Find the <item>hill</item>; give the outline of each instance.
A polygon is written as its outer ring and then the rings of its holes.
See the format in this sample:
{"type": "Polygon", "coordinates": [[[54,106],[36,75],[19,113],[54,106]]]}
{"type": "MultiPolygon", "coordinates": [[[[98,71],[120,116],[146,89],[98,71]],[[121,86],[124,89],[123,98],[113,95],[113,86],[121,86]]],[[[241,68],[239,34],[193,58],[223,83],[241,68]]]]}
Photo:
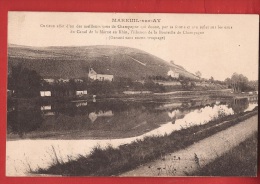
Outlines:
{"type": "Polygon", "coordinates": [[[88,71],[91,66],[96,72],[106,74],[112,74],[116,77],[128,77],[134,80],[139,80],[145,77],[160,75],[166,77],[169,70],[174,70],[183,76],[191,78],[197,78],[194,74],[190,73],[180,66],[173,63],[167,62],[149,53],[137,49],[119,46],[105,46],[101,45],[93,46],[67,47],[33,47],[14,45],[8,45],[8,69],[10,70],[12,66],[16,65],[20,63],[25,67],[37,71],[43,78],[82,78],[87,77],[88,71]]]}

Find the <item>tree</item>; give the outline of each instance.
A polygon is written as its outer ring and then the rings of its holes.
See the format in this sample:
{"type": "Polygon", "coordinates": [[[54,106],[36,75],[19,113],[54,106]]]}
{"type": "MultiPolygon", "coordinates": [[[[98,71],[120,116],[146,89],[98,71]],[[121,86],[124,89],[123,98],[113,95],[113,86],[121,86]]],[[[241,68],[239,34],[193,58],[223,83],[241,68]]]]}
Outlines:
{"type": "Polygon", "coordinates": [[[180,81],[181,84],[183,89],[188,89],[189,87],[189,80],[190,79],[186,78],[183,77],[180,81]]]}
{"type": "Polygon", "coordinates": [[[230,81],[228,78],[227,80],[230,84],[234,92],[248,91],[253,90],[253,87],[248,84],[250,84],[248,78],[241,74],[233,73],[233,76],[232,74],[230,81]]]}
{"type": "Polygon", "coordinates": [[[214,79],[211,75],[211,78],[209,80],[212,84],[214,81],[214,79]]]}
{"type": "Polygon", "coordinates": [[[230,78],[226,78],[224,81],[224,83],[229,87],[227,88],[231,88],[231,79],[230,78]]]}
{"type": "Polygon", "coordinates": [[[27,98],[40,96],[40,89],[43,84],[43,80],[39,74],[35,71],[34,70],[30,70],[27,68],[22,67],[21,63],[16,66],[13,66],[12,69],[11,73],[8,77],[8,88],[14,90],[17,97],[25,97],[27,98]]]}
{"type": "Polygon", "coordinates": [[[202,72],[198,71],[194,74],[200,79],[202,74],[200,73],[202,72]]]}
{"type": "Polygon", "coordinates": [[[196,87],[196,84],[193,80],[190,84],[190,87],[191,89],[196,87]]]}

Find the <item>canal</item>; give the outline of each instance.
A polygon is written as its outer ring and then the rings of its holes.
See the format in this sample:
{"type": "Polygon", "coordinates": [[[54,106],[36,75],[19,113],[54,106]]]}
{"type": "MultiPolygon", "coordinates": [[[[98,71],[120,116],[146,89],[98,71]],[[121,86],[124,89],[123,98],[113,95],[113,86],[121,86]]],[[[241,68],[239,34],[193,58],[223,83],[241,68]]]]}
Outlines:
{"type": "Polygon", "coordinates": [[[258,105],[256,101],[249,101],[247,98],[238,100],[211,98],[207,97],[190,100],[163,99],[151,100],[142,100],[130,99],[126,100],[110,99],[100,99],[92,101],[75,101],[63,103],[41,103],[26,105],[19,103],[9,104],[8,109],[7,136],[7,175],[27,175],[31,168],[33,170],[38,167],[45,168],[49,166],[53,161],[55,155],[64,162],[76,158],[80,155],[88,155],[94,147],[98,145],[104,148],[108,145],[117,147],[123,144],[128,144],[138,139],[142,139],[147,136],[162,135],[197,125],[201,125],[225,116],[253,110],[258,105]]]}

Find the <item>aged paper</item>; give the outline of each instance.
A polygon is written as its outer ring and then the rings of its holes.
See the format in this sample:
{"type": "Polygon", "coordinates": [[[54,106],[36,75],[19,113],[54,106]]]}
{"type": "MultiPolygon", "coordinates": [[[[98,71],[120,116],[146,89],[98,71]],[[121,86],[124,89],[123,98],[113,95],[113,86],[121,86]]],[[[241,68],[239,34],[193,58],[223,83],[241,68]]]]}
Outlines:
{"type": "Polygon", "coordinates": [[[8,92],[6,171],[6,176],[189,176],[255,176],[257,172],[258,71],[259,29],[259,15],[213,15],[191,14],[131,13],[15,12],[8,14],[8,92]]]}

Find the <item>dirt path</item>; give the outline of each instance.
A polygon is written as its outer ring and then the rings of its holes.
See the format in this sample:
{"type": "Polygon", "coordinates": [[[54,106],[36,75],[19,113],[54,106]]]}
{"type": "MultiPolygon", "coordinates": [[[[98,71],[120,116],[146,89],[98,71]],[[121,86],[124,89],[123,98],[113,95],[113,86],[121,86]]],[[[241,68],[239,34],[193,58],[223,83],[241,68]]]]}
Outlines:
{"type": "Polygon", "coordinates": [[[185,149],[164,156],[160,159],[147,164],[141,166],[131,171],[122,174],[121,176],[184,176],[195,171],[200,168],[211,162],[231,149],[251,136],[258,128],[258,114],[232,127],[217,133],[210,137],[200,141],[185,149]]]}

